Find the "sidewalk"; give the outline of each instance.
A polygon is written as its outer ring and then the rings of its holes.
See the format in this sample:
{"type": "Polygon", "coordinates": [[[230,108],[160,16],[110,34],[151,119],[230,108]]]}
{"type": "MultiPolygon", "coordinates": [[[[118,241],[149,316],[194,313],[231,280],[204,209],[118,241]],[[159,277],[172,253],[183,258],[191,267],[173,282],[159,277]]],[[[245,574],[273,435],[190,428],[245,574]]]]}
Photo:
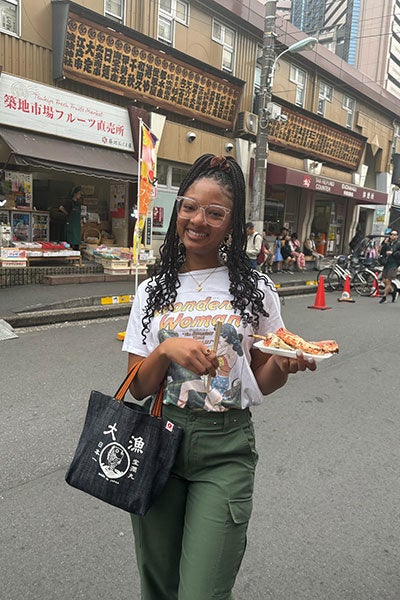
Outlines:
{"type": "MultiPolygon", "coordinates": [[[[7,321],[13,328],[48,324],[60,322],[117,316],[129,314],[132,299],[135,289],[135,281],[112,281],[94,282],[88,277],[88,282],[54,285],[39,284],[14,286],[0,290],[0,319],[7,321]]],[[[286,296],[298,294],[312,293],[316,292],[316,270],[291,274],[284,273],[270,275],[277,288],[280,296],[286,296]]]]}

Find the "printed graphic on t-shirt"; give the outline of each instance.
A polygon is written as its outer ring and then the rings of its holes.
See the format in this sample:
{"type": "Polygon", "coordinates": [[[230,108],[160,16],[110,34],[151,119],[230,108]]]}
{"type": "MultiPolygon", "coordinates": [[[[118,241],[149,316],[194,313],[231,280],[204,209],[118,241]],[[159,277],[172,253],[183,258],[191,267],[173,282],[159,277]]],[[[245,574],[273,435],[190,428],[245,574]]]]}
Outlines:
{"type": "MultiPolygon", "coordinates": [[[[216,411],[222,411],[228,408],[241,408],[241,382],[239,378],[231,380],[230,375],[232,369],[243,354],[241,343],[243,336],[239,334],[232,324],[224,323],[221,328],[220,337],[216,351],[219,363],[216,376],[209,378],[209,376],[199,376],[172,361],[167,373],[166,397],[164,399],[165,403],[175,404],[181,407],[199,408],[216,411]]],[[[179,337],[177,332],[164,328],[159,330],[158,336],[160,342],[170,337],[179,337]]],[[[204,332],[199,332],[199,338],[204,336],[204,332]]],[[[186,335],[181,333],[181,338],[186,335]]]]}

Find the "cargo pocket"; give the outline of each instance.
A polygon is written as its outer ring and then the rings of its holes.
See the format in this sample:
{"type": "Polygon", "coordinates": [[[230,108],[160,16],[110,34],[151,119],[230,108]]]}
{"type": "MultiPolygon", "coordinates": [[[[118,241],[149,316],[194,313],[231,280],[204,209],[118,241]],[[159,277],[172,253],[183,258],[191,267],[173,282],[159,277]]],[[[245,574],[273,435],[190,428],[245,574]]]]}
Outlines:
{"type": "Polygon", "coordinates": [[[229,507],[231,516],[234,523],[238,525],[246,523],[250,520],[253,504],[253,497],[248,497],[250,498],[238,499],[229,501],[229,507]]]}

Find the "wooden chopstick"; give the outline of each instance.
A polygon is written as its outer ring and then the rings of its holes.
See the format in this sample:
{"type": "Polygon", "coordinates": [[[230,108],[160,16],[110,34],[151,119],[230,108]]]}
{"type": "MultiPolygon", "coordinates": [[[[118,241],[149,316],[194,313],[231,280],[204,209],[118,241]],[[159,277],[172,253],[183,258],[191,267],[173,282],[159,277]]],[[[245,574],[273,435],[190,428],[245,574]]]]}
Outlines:
{"type": "MultiPolygon", "coordinates": [[[[221,332],[222,325],[222,321],[218,321],[215,328],[215,334],[213,346],[213,351],[216,352],[218,347],[219,340],[221,332]]],[[[209,392],[210,390],[211,380],[211,376],[210,373],[207,377],[206,391],[209,392]]]]}

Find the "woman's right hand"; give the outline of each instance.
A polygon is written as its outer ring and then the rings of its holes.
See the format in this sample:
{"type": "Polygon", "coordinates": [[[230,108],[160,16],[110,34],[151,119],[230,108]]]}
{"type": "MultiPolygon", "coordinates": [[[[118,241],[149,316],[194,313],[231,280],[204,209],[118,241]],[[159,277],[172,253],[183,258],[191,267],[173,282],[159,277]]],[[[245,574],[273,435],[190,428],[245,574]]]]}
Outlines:
{"type": "Polygon", "coordinates": [[[163,356],[198,375],[208,375],[215,376],[218,365],[218,359],[216,353],[201,342],[190,338],[170,337],[163,341],[159,347],[159,351],[163,356]]]}

